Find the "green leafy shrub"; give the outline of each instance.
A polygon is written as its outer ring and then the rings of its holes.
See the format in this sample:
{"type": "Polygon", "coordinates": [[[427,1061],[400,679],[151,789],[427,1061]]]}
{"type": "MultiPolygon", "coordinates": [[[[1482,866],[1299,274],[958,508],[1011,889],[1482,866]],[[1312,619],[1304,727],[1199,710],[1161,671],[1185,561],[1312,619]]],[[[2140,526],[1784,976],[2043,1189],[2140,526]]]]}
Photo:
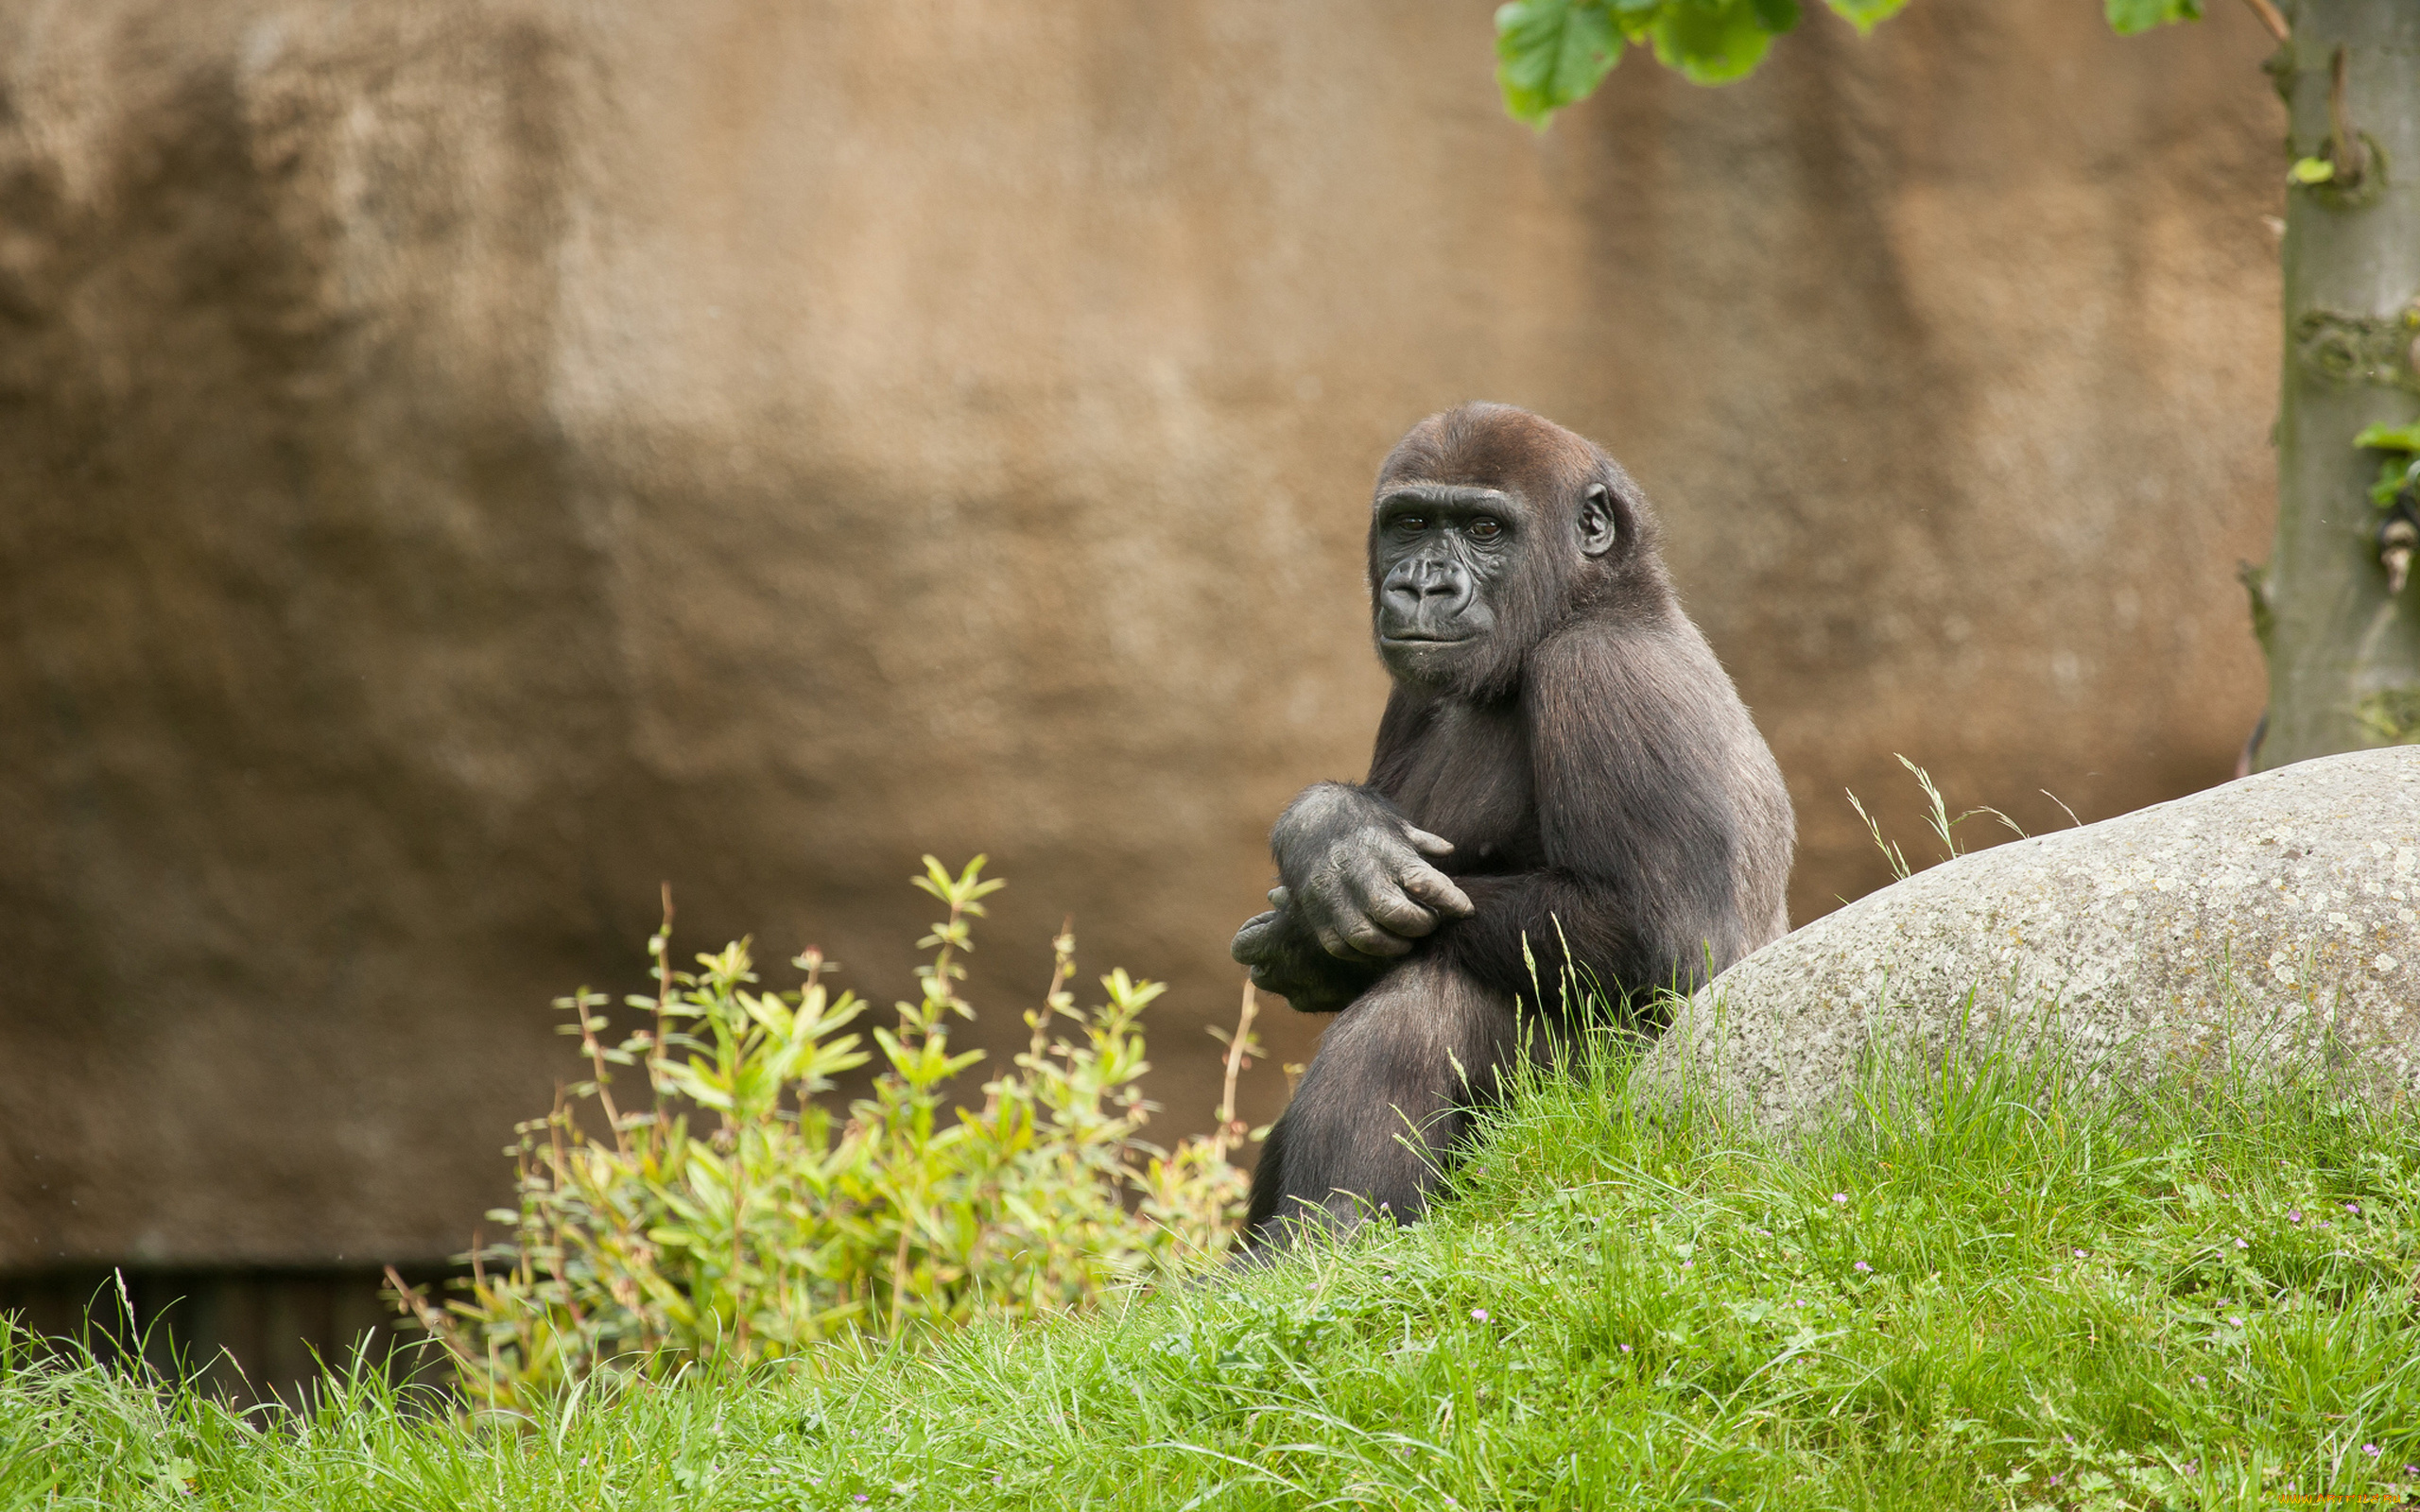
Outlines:
{"type": "Polygon", "coordinates": [[[591,1076],[562,1091],[549,1115],[518,1126],[519,1208],[491,1213],[512,1236],[471,1254],[473,1277],[443,1305],[392,1279],[397,1302],[446,1349],[469,1396],[492,1408],[525,1409],[599,1367],[657,1377],[695,1361],[741,1364],[799,1355],[824,1340],[910,1334],[987,1316],[1026,1316],[1086,1306],[1109,1288],[1200,1263],[1231,1242],[1248,1181],[1227,1154],[1246,1132],[1233,1114],[1236,1077],[1253,1056],[1251,994],[1228,1051],[1226,1093],[1215,1132],[1165,1150],[1145,1142],[1143,1011],[1165,988],[1115,971],[1102,980],[1107,1002],[1079,1010],[1069,990],[1075,941],[1063,931],[1044,1006],[1024,1015],[1032,1038],[1011,1070],[982,1084],[980,1108],[951,1108],[950,1087],[984,1052],[951,1052],[948,1021],[975,1015],[957,988],[982,899],[1002,885],[980,878],[981,856],[954,877],[930,857],[915,885],[945,904],[948,915],[922,940],[921,1002],[897,1004],[895,1025],[872,1028],[873,1052],[850,1026],[869,1005],[824,983],[831,967],[812,949],[795,959],[805,980],[794,990],[760,989],[744,939],[680,972],[670,966],[670,917],[649,942],[657,990],[626,999],[648,1022],[609,1042],[604,995],[584,989],[563,1000],[591,1076]],[[878,1054],[884,1069],[842,1119],[816,1098],[878,1054]],[[617,1066],[645,1074],[648,1106],[625,1111],[613,1095],[617,1066]],[[578,1115],[592,1103],[608,1134],[587,1134],[578,1115]]]}

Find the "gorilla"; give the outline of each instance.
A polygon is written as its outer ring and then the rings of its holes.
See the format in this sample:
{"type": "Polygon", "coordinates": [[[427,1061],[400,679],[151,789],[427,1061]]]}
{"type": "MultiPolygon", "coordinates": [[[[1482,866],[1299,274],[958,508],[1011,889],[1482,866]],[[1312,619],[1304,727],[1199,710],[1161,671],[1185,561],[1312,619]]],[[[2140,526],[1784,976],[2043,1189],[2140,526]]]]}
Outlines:
{"type": "Polygon", "coordinates": [[[1255,984],[1307,1012],[1337,1014],[1288,1108],[1271,1128],[1254,1176],[1244,1237],[1255,1251],[1285,1244],[1303,1227],[1347,1228],[1375,1214],[1411,1222],[1513,1057],[1540,1053],[1603,1002],[1625,1023],[1653,1016],[1655,993],[1687,990],[1788,929],[1784,892],[1794,843],[1794,816],[1776,765],[1714,653],[1683,610],[1659,556],[1657,522],[1634,480],[1597,445],[1530,412],[1475,403],[1421,421],[1384,460],[1374,492],[1367,549],[1376,648],[1392,679],[1366,782],[1314,784],[1288,805],[1270,837],[1280,883],[1232,944],[1255,984]]]}

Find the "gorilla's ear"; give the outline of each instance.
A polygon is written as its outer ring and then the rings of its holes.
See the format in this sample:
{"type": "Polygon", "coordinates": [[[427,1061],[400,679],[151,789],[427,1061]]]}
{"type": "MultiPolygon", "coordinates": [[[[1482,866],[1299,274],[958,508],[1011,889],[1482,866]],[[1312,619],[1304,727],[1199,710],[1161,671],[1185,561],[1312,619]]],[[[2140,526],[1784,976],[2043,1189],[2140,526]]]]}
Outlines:
{"type": "Polygon", "coordinates": [[[1593,558],[1601,556],[1615,545],[1618,533],[1616,506],[1608,486],[1601,482],[1591,482],[1584,490],[1579,507],[1577,523],[1580,548],[1583,555],[1593,558]]]}

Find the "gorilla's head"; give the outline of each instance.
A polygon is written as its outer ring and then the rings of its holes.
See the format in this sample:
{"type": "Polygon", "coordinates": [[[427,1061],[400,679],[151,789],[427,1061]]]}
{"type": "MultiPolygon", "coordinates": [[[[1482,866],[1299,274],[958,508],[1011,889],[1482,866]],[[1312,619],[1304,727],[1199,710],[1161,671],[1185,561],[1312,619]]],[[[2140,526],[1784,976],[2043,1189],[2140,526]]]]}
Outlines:
{"type": "Polygon", "coordinates": [[[1523,658],[1578,607],[1599,608],[1632,578],[1651,580],[1649,599],[1661,604],[1668,595],[1653,549],[1651,518],[1634,483],[1610,457],[1585,439],[1523,409],[1474,403],[1429,418],[1416,425],[1387,457],[1375,489],[1369,543],[1374,627],[1380,656],[1397,682],[1437,694],[1474,698],[1501,697],[1517,688],[1523,658]]]}

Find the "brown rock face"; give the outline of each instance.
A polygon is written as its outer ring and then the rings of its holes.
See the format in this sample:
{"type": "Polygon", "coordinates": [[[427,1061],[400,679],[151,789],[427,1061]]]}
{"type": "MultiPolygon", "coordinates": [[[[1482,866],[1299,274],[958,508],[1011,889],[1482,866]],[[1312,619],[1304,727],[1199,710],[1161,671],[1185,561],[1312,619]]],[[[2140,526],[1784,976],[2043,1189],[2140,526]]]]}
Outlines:
{"type": "MultiPolygon", "coordinates": [[[[1368,479],[1387,445],[1419,415],[1471,397],[1519,403],[1605,442],[1658,500],[1677,579],[1773,744],[1802,813],[1801,920],[1884,880],[1840,789],[1906,810],[1893,750],[2035,826],[2117,812],[2222,779],[2262,697],[2233,565],[2265,549],[2275,359],[2276,114],[2248,15],[2119,43],[2091,9],[1927,0],[1869,41],[1816,10],[1754,80],[1698,91],[1636,58],[1544,138],[1505,122],[1493,97],[1486,6],[1247,0],[880,7],[710,0],[682,6],[92,0],[0,14],[0,1268],[136,1258],[199,1265],[443,1255],[508,1188],[497,1149],[569,1070],[546,1001],[579,983],[628,988],[665,879],[697,949],[753,930],[770,959],[818,940],[874,996],[900,995],[924,902],[901,885],[921,852],[988,853],[1007,877],[972,985],[1004,1040],[1046,976],[1049,931],[1073,913],[1086,960],[1175,981],[1155,1044],[1171,1124],[1201,1123],[1237,979],[1224,944],[1267,885],[1266,824],[1307,781],[1360,774],[1385,684],[1367,645],[1359,556],[1368,479]]],[[[1306,1059],[1310,1028],[1279,1014],[1284,1057],[1306,1059]]],[[[1245,1111],[1265,1119],[1284,1093],[1268,1073],[1245,1111]]]]}

